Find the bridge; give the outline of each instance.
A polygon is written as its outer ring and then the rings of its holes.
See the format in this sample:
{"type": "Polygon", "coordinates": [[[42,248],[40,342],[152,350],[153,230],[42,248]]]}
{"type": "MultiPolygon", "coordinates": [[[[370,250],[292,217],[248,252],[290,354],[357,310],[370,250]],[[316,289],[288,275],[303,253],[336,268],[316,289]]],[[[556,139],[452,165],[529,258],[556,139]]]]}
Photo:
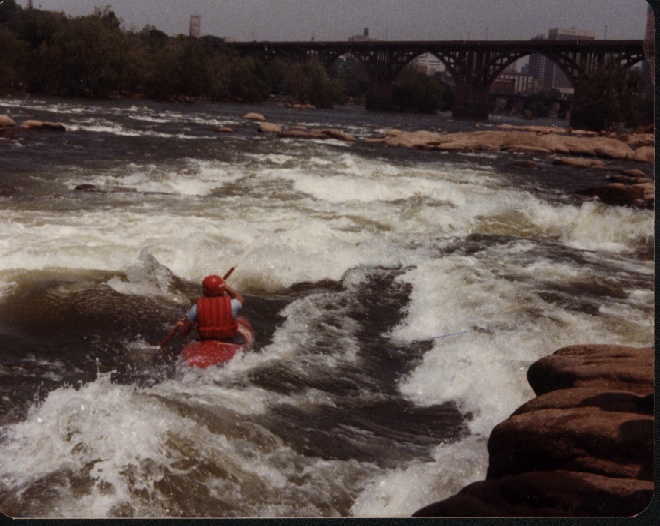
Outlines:
{"type": "Polygon", "coordinates": [[[487,119],[489,111],[488,97],[490,86],[504,69],[521,58],[533,54],[541,54],[553,61],[565,74],[576,88],[582,80],[601,68],[617,66],[629,68],[645,58],[642,40],[450,40],[446,41],[335,41],[283,42],[263,41],[226,43],[239,53],[267,60],[278,57],[301,61],[314,57],[328,68],[341,56],[350,55],[362,63],[370,78],[370,93],[380,100],[391,100],[394,81],[403,68],[418,56],[429,53],[438,58],[453,77],[456,87],[453,114],[456,119],[487,119]]]}

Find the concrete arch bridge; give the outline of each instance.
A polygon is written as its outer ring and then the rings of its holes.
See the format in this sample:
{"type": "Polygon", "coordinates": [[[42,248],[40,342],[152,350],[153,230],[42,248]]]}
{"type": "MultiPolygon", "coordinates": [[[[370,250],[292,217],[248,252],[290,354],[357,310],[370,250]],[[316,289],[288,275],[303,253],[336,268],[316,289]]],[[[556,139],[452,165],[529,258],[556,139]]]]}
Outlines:
{"type": "Polygon", "coordinates": [[[618,66],[629,68],[645,58],[642,40],[491,40],[477,41],[456,40],[452,41],[337,41],[281,42],[261,41],[226,43],[242,55],[248,55],[267,60],[278,57],[294,60],[302,60],[315,57],[328,68],[341,56],[350,54],[361,62],[369,76],[372,92],[377,93],[380,100],[391,98],[394,81],[403,68],[417,57],[427,53],[435,55],[443,64],[454,80],[456,87],[453,116],[460,119],[487,119],[489,112],[489,89],[493,82],[506,67],[523,57],[533,54],[541,54],[553,61],[563,71],[574,86],[601,67],[618,66]]]}

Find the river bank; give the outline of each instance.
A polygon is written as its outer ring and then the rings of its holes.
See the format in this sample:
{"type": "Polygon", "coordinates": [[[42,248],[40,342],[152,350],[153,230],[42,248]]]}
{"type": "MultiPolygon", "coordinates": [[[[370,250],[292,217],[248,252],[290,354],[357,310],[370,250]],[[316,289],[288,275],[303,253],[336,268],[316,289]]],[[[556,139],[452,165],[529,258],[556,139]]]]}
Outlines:
{"type": "Polygon", "coordinates": [[[561,349],[533,364],[528,371],[528,379],[537,396],[517,409],[509,418],[494,428],[488,441],[489,465],[486,480],[473,483],[448,499],[428,505],[414,513],[415,517],[577,517],[581,516],[628,517],[642,513],[650,503],[654,493],[654,349],[604,345],[580,345],[561,349]]]}

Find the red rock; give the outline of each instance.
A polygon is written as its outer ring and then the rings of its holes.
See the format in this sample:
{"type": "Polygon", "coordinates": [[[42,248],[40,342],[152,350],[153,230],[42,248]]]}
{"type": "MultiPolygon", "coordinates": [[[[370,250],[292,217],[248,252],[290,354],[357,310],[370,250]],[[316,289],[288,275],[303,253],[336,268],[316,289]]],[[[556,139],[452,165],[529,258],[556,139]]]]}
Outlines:
{"type": "Polygon", "coordinates": [[[653,417],[648,415],[603,410],[599,408],[586,406],[558,409],[541,409],[514,415],[494,428],[491,433],[488,445],[490,456],[488,479],[527,472],[559,469],[573,471],[584,471],[612,477],[628,477],[651,481],[653,472],[653,417]]]}
{"type": "Polygon", "coordinates": [[[644,395],[652,393],[654,389],[653,362],[653,348],[637,348],[613,345],[577,345],[560,349],[553,354],[534,363],[529,369],[527,375],[528,381],[538,396],[553,390],[574,387],[597,387],[628,391],[644,395]]]}
{"type": "Polygon", "coordinates": [[[589,473],[554,470],[550,471],[528,473],[491,480],[473,483],[454,496],[421,509],[415,513],[413,517],[567,517],[588,516],[631,517],[643,511],[649,504],[653,496],[654,482],[600,476],[589,473]]]}
{"type": "Polygon", "coordinates": [[[326,136],[320,131],[316,130],[312,130],[297,128],[286,128],[279,132],[280,137],[301,138],[308,138],[312,139],[325,138],[326,136]]]}
{"type": "Polygon", "coordinates": [[[637,169],[625,169],[627,170],[622,170],[622,173],[629,176],[633,177],[642,178],[648,178],[648,175],[644,171],[637,169]]]}
{"type": "Polygon", "coordinates": [[[355,136],[352,135],[337,129],[323,129],[322,132],[325,135],[337,139],[349,142],[355,142],[356,140],[355,136]]]}
{"type": "Polygon", "coordinates": [[[0,128],[5,127],[12,127],[16,125],[16,122],[11,118],[7,115],[0,115],[0,128]]]}
{"type": "Polygon", "coordinates": [[[232,128],[224,126],[225,127],[215,127],[214,126],[213,131],[220,133],[230,133],[234,131],[232,128]]]}
{"type": "Polygon", "coordinates": [[[253,112],[249,112],[241,116],[244,118],[250,120],[265,121],[266,119],[264,115],[260,113],[253,112]]]}
{"type": "Polygon", "coordinates": [[[259,130],[260,132],[269,133],[279,133],[281,132],[283,128],[281,125],[268,122],[260,122],[259,125],[259,130]]]}
{"type": "Polygon", "coordinates": [[[22,128],[43,130],[66,131],[64,124],[46,121],[29,120],[22,123],[21,126],[22,128]]]}
{"type": "Polygon", "coordinates": [[[653,147],[649,146],[643,146],[635,150],[632,158],[637,161],[651,163],[653,163],[655,158],[655,152],[653,147]]]}

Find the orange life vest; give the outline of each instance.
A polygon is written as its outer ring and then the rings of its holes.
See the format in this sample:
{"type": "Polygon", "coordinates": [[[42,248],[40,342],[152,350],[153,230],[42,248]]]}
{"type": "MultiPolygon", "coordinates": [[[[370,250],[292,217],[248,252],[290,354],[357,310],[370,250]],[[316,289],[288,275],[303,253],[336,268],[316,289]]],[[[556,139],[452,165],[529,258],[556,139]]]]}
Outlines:
{"type": "Polygon", "coordinates": [[[197,327],[200,339],[204,340],[211,339],[230,339],[235,337],[238,331],[238,325],[232,314],[231,303],[231,298],[227,295],[212,297],[202,297],[197,300],[197,327]]]}

